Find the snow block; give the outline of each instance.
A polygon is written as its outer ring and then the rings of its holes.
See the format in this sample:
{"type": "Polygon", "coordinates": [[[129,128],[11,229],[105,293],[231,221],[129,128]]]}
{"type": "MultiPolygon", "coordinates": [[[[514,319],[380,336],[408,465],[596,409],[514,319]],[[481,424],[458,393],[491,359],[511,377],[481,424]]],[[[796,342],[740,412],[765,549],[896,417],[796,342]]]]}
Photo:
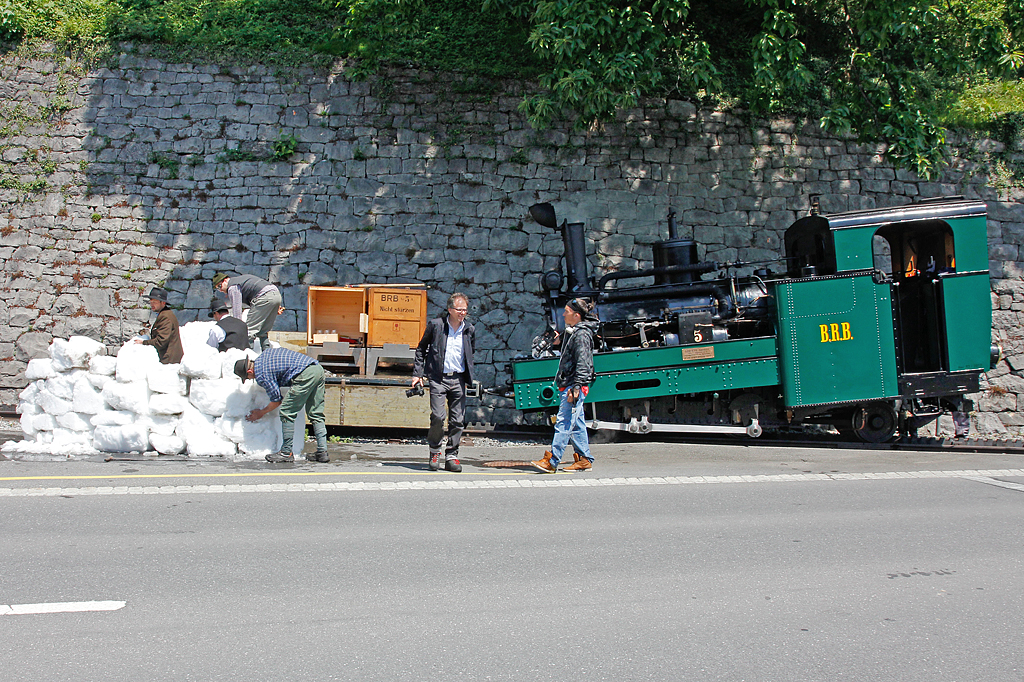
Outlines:
{"type": "Polygon", "coordinates": [[[116,356],[95,356],[90,360],[89,367],[89,372],[93,374],[109,376],[113,376],[116,372],[117,360],[116,356]]]}
{"type": "Polygon", "coordinates": [[[132,423],[138,419],[138,416],[131,412],[125,411],[106,410],[95,415],[90,418],[90,422],[95,426],[108,425],[123,425],[132,423]]]}
{"type": "Polygon", "coordinates": [[[51,415],[57,416],[72,410],[72,402],[58,397],[44,389],[38,395],[36,401],[38,406],[51,415]]]}
{"type": "Polygon", "coordinates": [[[237,378],[209,380],[199,379],[191,381],[189,393],[189,400],[192,405],[205,414],[212,416],[222,416],[225,411],[228,397],[241,385],[237,378]]]}
{"type": "Polygon", "coordinates": [[[49,349],[51,357],[54,361],[55,367],[88,369],[91,358],[106,354],[106,347],[100,342],[84,336],[72,336],[66,341],[59,339],[55,339],[49,349]]]}
{"type": "Polygon", "coordinates": [[[150,390],[156,393],[172,394],[182,396],[186,394],[186,379],[179,375],[180,364],[159,364],[148,367],[147,379],[150,390]]]}
{"type": "Polygon", "coordinates": [[[186,447],[184,440],[175,435],[160,435],[155,433],[150,435],[150,441],[153,449],[159,453],[165,455],[176,455],[182,453],[186,447]]]}
{"type": "Polygon", "coordinates": [[[29,361],[26,370],[26,379],[33,381],[41,379],[46,379],[56,375],[52,360],[48,358],[37,358],[29,361]]]}
{"type": "Polygon", "coordinates": [[[44,390],[57,397],[66,400],[72,400],[73,396],[74,380],[77,378],[68,373],[62,373],[50,378],[45,381],[44,390]]]}
{"type": "Polygon", "coordinates": [[[94,445],[98,450],[106,452],[143,452],[149,449],[149,436],[147,426],[136,424],[130,424],[122,426],[110,425],[97,426],[93,434],[94,445]]]}
{"type": "Polygon", "coordinates": [[[131,382],[147,377],[149,367],[159,364],[159,357],[155,347],[129,342],[122,346],[117,355],[115,376],[118,382],[131,382]]]}
{"type": "Polygon", "coordinates": [[[74,385],[72,400],[72,408],[75,412],[93,415],[103,411],[107,408],[101,392],[94,387],[88,378],[90,375],[84,374],[79,376],[74,385]]]}
{"type": "Polygon", "coordinates": [[[152,415],[145,422],[149,429],[151,435],[169,436],[174,435],[177,427],[180,421],[180,417],[174,416],[152,415]]]}
{"type": "Polygon", "coordinates": [[[56,426],[56,422],[54,416],[47,414],[39,414],[34,416],[32,426],[35,431],[53,431],[56,426]]]}
{"type": "Polygon", "coordinates": [[[57,424],[65,429],[80,432],[84,431],[87,432],[92,430],[93,426],[88,419],[91,415],[82,415],[75,412],[68,412],[57,417],[57,424]]]}
{"type": "Polygon", "coordinates": [[[141,414],[147,414],[150,394],[146,381],[139,381],[128,383],[123,383],[116,381],[107,384],[102,391],[103,400],[114,410],[123,410],[141,414]]]}
{"type": "Polygon", "coordinates": [[[283,441],[279,413],[276,409],[257,422],[250,422],[242,418],[219,418],[216,423],[218,430],[228,438],[238,444],[239,452],[253,459],[258,459],[280,450],[283,441]]]}
{"type": "Polygon", "coordinates": [[[214,418],[201,412],[196,408],[190,405],[185,411],[175,433],[185,441],[188,454],[194,456],[216,456],[233,457],[237,450],[235,444],[227,439],[216,430],[214,423],[214,418]]]}
{"type": "Polygon", "coordinates": [[[150,397],[149,408],[150,413],[157,415],[178,415],[182,413],[188,405],[188,399],[184,396],[160,393],[155,393],[150,397]]]}
{"type": "Polygon", "coordinates": [[[185,354],[205,348],[210,349],[216,352],[216,349],[208,345],[207,342],[211,331],[216,322],[211,320],[205,321],[197,320],[186,324],[179,329],[179,334],[185,354]]]}
{"type": "Polygon", "coordinates": [[[193,349],[186,351],[182,359],[180,373],[185,376],[195,379],[218,379],[222,376],[221,371],[220,354],[215,348],[204,345],[193,349]]]}

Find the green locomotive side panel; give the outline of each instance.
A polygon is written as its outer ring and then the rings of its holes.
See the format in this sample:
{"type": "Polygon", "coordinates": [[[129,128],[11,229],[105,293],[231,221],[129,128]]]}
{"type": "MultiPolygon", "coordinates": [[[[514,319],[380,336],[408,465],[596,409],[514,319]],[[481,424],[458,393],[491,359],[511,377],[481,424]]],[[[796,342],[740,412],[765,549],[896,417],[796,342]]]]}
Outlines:
{"type": "Polygon", "coordinates": [[[991,311],[989,273],[985,271],[962,276],[940,277],[946,329],[948,371],[977,370],[985,371],[989,369],[990,359],[992,315],[991,311]]]}
{"type": "MultiPolygon", "coordinates": [[[[957,272],[982,271],[989,271],[989,262],[987,230],[987,220],[985,215],[966,217],[949,219],[948,222],[953,232],[956,267],[957,272]]],[[[990,298],[986,296],[985,305],[991,307],[990,298]]]]}
{"type": "MultiPolygon", "coordinates": [[[[775,357],[776,340],[772,337],[684,346],[670,346],[638,350],[613,351],[595,354],[594,359],[596,377],[588,396],[588,402],[657,397],[698,392],[777,385],[779,381],[778,363],[775,357]]],[[[513,374],[516,409],[529,410],[558,406],[559,398],[553,381],[558,365],[558,357],[513,362],[513,374]]]]}
{"type": "MultiPolygon", "coordinates": [[[[670,368],[662,368],[599,374],[591,386],[587,399],[587,403],[619,400],[652,398],[682,394],[777,385],[779,381],[778,361],[775,357],[753,360],[708,364],[699,364],[670,368]]],[[[558,406],[560,398],[552,379],[521,382],[515,384],[516,409],[527,410],[558,406]]]]}
{"type": "Polygon", "coordinates": [[[874,268],[872,246],[872,240],[879,225],[872,225],[863,227],[834,230],[833,235],[836,257],[836,267],[838,272],[869,269],[874,268]]]}
{"type": "Polygon", "coordinates": [[[784,401],[788,407],[892,398],[898,395],[891,295],[889,284],[876,284],[869,274],[781,281],[775,287],[779,325],[779,355],[784,401]]]}

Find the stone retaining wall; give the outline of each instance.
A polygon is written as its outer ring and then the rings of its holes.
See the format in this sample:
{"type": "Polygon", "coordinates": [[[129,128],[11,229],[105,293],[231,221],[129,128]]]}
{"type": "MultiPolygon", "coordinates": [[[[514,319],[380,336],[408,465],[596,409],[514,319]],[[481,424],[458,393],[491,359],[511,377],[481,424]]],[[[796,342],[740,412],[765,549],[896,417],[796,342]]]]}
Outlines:
{"type": "MultiPolygon", "coordinates": [[[[666,237],[666,211],[674,207],[682,233],[701,243],[700,255],[721,261],[777,258],[784,229],[808,208],[808,195],[819,194],[824,212],[901,204],[920,197],[959,194],[988,201],[995,334],[1008,353],[980,397],[977,425],[985,432],[1022,431],[1016,404],[1024,389],[1020,312],[1024,308],[1022,191],[995,189],[984,173],[986,159],[1000,144],[988,141],[967,145],[938,183],[923,180],[886,164],[881,147],[828,136],[814,125],[779,119],[754,127],[727,113],[699,110],[687,102],[654,100],[597,129],[532,131],[517,112],[523,86],[401,70],[364,82],[352,82],[339,67],[329,72],[275,70],[269,67],[177,64],[126,52],[99,69],[22,50],[0,61],[0,403],[14,403],[28,358],[42,357],[51,338],[82,334],[116,344],[148,326],[149,312],[140,296],[155,284],[167,287],[182,324],[203,314],[212,295],[211,276],[221,270],[258,274],[280,285],[288,311],[277,322],[280,330],[305,330],[306,286],[377,282],[423,282],[430,286],[431,315],[456,288],[468,294],[479,331],[477,365],[485,386],[505,382],[504,362],[526,349],[541,326],[540,273],[558,266],[563,247],[557,234],[528,220],[526,208],[537,201],[554,202],[559,216],[586,223],[593,272],[650,265],[651,243],[666,237]]],[[[487,400],[472,417],[506,423],[518,418],[506,400],[487,400]]]]}

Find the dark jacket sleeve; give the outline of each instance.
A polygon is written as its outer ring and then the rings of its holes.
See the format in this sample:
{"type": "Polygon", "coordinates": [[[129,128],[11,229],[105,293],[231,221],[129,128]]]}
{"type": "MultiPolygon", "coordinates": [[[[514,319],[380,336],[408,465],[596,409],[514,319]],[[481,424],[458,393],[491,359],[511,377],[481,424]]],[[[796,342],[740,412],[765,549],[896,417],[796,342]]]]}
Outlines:
{"type": "Polygon", "coordinates": [[[423,378],[426,354],[433,341],[434,325],[432,320],[428,321],[423,335],[417,347],[414,363],[413,376],[423,378]]]}

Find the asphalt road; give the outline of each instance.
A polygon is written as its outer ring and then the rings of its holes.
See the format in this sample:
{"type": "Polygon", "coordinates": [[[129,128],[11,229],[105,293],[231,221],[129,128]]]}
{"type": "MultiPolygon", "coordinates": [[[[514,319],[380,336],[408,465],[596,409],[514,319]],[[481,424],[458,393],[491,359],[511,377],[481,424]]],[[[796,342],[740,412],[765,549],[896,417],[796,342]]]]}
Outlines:
{"type": "Polygon", "coordinates": [[[463,474],[427,472],[421,447],[379,444],[332,446],[332,464],[279,465],[143,461],[0,462],[0,613],[35,604],[115,602],[109,611],[0,615],[0,668],[4,681],[93,680],[821,680],[1024,680],[1022,528],[1024,524],[1024,456],[976,455],[636,443],[596,446],[597,467],[586,474],[536,475],[522,468],[483,466],[485,462],[517,462],[535,456],[541,448],[465,448],[463,474]]]}

